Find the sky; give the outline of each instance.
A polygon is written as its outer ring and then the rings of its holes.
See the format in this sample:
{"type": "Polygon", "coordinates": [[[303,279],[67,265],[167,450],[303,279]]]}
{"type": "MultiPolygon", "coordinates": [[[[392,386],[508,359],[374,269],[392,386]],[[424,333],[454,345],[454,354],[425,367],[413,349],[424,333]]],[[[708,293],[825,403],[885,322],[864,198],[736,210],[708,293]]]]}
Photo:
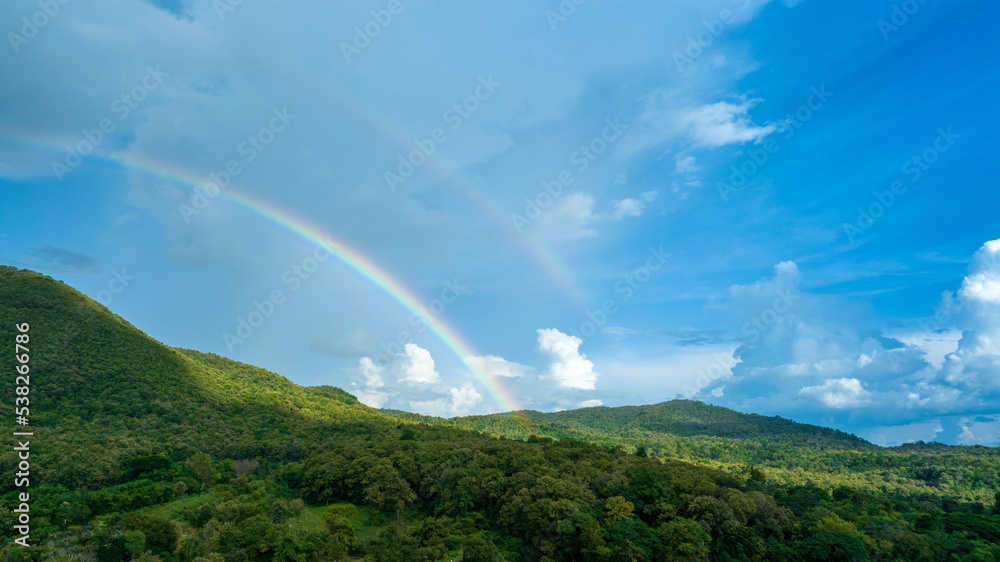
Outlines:
{"type": "Polygon", "coordinates": [[[840,429],[886,446],[915,440],[1000,445],[1000,224],[997,219],[999,42],[990,24],[1000,18],[1000,3],[981,1],[686,0],[673,2],[517,1],[448,4],[394,0],[342,3],[209,0],[8,1],[0,5],[5,44],[0,56],[0,261],[62,279],[167,345],[210,352],[273,370],[300,384],[341,386],[369,405],[448,417],[523,409],[544,411],[651,403],[683,398],[840,429]]]}

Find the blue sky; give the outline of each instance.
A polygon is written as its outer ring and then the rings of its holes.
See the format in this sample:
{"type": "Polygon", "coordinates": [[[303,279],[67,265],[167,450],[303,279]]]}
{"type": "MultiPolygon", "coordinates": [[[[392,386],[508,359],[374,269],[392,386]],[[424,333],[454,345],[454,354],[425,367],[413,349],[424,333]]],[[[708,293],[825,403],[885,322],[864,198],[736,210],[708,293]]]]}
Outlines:
{"type": "Polygon", "coordinates": [[[471,345],[471,360],[520,407],[543,410],[650,403],[681,397],[843,429],[884,445],[916,440],[995,445],[1000,441],[1000,246],[997,216],[998,39],[988,24],[1000,16],[1000,5],[986,1],[860,2],[725,0],[668,3],[512,2],[439,6],[402,0],[342,4],[113,0],[95,5],[71,2],[46,15],[37,2],[17,0],[0,6],[7,44],[0,51],[0,261],[61,278],[166,344],[214,352],[276,371],[303,385],[339,385],[373,405],[447,416],[497,411],[504,406],[432,330],[416,330],[407,309],[342,262],[326,259],[292,285],[293,268],[310,267],[315,244],[222,197],[195,214],[184,213],[197,188],[235,160],[239,167],[227,189],[250,195],[344,241],[383,268],[471,345]],[[226,339],[277,289],[285,296],[241,344],[226,339]],[[96,152],[78,159],[66,149],[89,144],[96,152]],[[401,165],[422,144],[429,155],[401,165]],[[391,345],[405,331],[408,345],[391,345]]]}

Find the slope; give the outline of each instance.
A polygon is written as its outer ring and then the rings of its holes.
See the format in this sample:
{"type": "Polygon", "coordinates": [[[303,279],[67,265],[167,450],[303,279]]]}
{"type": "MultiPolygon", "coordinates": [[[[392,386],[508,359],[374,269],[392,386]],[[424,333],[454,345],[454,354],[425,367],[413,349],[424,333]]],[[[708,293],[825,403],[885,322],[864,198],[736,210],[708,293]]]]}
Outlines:
{"type": "MultiPolygon", "coordinates": [[[[229,458],[256,457],[295,459],[301,455],[317,432],[325,436],[343,426],[392,423],[345,392],[303,388],[274,373],[214,355],[167,347],[69,286],[34,272],[1,266],[0,274],[0,364],[14,365],[15,324],[29,323],[30,410],[28,430],[34,431],[33,452],[48,459],[37,466],[37,483],[96,486],[120,478],[125,459],[160,453],[183,454],[202,452],[229,458]],[[82,456],[91,462],[76,462],[82,456]],[[264,438],[264,427],[272,437],[264,438]]],[[[15,377],[0,378],[0,393],[4,398],[0,414],[6,421],[15,419],[10,397],[15,396],[15,377]]],[[[10,451],[4,451],[0,470],[10,471],[15,461],[10,451]]]]}

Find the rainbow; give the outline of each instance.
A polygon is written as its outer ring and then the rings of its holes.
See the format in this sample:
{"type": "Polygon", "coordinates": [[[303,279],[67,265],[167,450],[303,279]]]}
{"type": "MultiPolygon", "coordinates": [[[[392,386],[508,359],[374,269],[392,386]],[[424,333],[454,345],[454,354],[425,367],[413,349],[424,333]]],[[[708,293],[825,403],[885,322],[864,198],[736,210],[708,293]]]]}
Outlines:
{"type": "MultiPolygon", "coordinates": [[[[239,190],[231,184],[219,191],[219,196],[262,217],[304,240],[323,248],[399,304],[407,311],[421,319],[431,331],[483,385],[503,412],[516,412],[522,410],[516,397],[495,377],[486,372],[477,359],[480,355],[443,319],[431,315],[419,304],[420,300],[415,294],[374,261],[341,240],[335,238],[320,228],[273,205],[239,190]]],[[[96,150],[86,158],[95,158],[124,166],[128,169],[138,171],[200,189],[206,179],[179,167],[136,154],[110,154],[96,150]]],[[[63,150],[60,144],[30,133],[24,133],[13,136],[0,130],[0,138],[34,144],[52,150],[63,150]]]]}
{"type": "MultiPolygon", "coordinates": [[[[483,182],[474,180],[460,173],[460,167],[444,159],[439,150],[425,157],[428,166],[438,172],[446,183],[458,189],[488,217],[497,228],[511,239],[519,242],[538,267],[563,289],[563,295],[571,297],[579,307],[589,308],[590,303],[585,291],[578,286],[568,268],[540,241],[528,231],[518,230],[506,210],[507,206],[490,196],[490,192],[482,187],[483,182]]],[[[260,55],[258,61],[272,73],[305,86],[313,91],[318,99],[330,99],[339,106],[349,108],[352,114],[361,118],[385,138],[395,143],[404,155],[415,149],[414,140],[428,136],[429,130],[423,135],[415,134],[396,122],[389,119],[369,103],[347,91],[321,73],[314,72],[298,63],[286,59],[278,60],[266,55],[260,55]]],[[[379,186],[383,180],[378,177],[379,186]]]]}

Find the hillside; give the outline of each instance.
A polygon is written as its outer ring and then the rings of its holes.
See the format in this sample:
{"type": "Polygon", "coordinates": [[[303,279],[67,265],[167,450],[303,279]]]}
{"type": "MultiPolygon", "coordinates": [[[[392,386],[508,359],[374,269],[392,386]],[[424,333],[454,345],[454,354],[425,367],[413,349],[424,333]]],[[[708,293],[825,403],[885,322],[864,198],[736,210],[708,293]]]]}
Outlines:
{"type": "MultiPolygon", "coordinates": [[[[405,421],[359,404],[355,397],[335,387],[304,388],[275,373],[214,355],[164,346],[67,285],[30,271],[0,266],[0,363],[6,369],[23,363],[13,354],[17,326],[29,322],[30,424],[14,425],[15,376],[4,377],[0,390],[8,431],[30,431],[30,487],[9,477],[23,468],[12,446],[0,453],[0,467],[6,474],[0,495],[0,559],[11,562],[59,560],[223,562],[337,560],[428,560],[501,561],[572,560],[738,560],[995,559],[1000,556],[1000,510],[978,490],[930,482],[945,478],[955,465],[934,464],[921,485],[897,485],[911,465],[886,467],[876,481],[830,470],[824,481],[792,482],[736,465],[701,466],[672,458],[642,456],[625,442],[603,445],[531,435],[524,440],[493,436],[455,426],[455,420],[405,421]]],[[[529,420],[500,415],[468,419],[495,423],[613,441],[612,433],[653,435],[657,428],[685,428],[690,432],[765,432],[772,423],[781,440],[806,430],[834,443],[845,437],[766,418],[758,419],[691,403],[626,410],[529,415],[529,420]]],[[[693,452],[708,440],[724,439],[750,447],[767,439],[696,435],[668,437],[693,452]]],[[[810,463],[806,450],[783,443],[784,451],[810,463]]]]}
{"type": "Polygon", "coordinates": [[[607,446],[614,446],[660,458],[679,459],[740,474],[763,470],[769,479],[786,485],[821,484],[832,487],[842,486],[869,491],[890,490],[897,493],[920,494],[969,502],[989,503],[1000,486],[1000,448],[953,446],[918,443],[889,448],[879,447],[853,435],[828,428],[799,423],[782,418],[740,413],[733,410],[689,400],[674,400],[654,405],[586,408],[549,413],[531,411],[445,419],[394,410],[381,410],[401,420],[475,430],[492,435],[521,439],[534,435],[560,439],[574,439],[607,446]]]}
{"type": "Polygon", "coordinates": [[[828,445],[838,445],[854,448],[868,444],[863,439],[837,430],[799,423],[779,417],[768,417],[755,414],[743,414],[730,409],[690,400],[674,400],[652,405],[615,407],[596,407],[550,413],[528,412],[529,417],[536,420],[570,427],[625,434],[635,431],[665,433],[683,437],[709,436],[738,439],[756,439],[793,440],[801,442],[821,442],[828,445]]]}
{"type": "MultiPolygon", "coordinates": [[[[37,476],[44,482],[97,487],[119,476],[122,462],[130,457],[177,451],[200,451],[228,457],[253,457],[278,447],[290,459],[309,446],[303,430],[319,430],[335,424],[383,423],[383,416],[346,395],[306,389],[274,373],[214,355],[172,348],[153,340],[120,317],[66,285],[27,271],[0,267],[0,341],[14,342],[14,324],[30,323],[31,390],[30,421],[40,452],[54,461],[37,466],[37,476]],[[264,426],[290,437],[270,442],[263,440],[259,429],[264,426]],[[61,452],[75,451],[94,461],[83,466],[61,452]],[[59,430],[74,426],[74,431],[59,430]]],[[[2,397],[14,396],[14,377],[5,377],[0,384],[2,397]]],[[[0,357],[3,365],[14,365],[14,346],[4,345],[0,357]]],[[[13,459],[5,454],[0,470],[11,471],[13,459]]],[[[5,399],[3,415],[12,420],[14,411],[5,399]]]]}

